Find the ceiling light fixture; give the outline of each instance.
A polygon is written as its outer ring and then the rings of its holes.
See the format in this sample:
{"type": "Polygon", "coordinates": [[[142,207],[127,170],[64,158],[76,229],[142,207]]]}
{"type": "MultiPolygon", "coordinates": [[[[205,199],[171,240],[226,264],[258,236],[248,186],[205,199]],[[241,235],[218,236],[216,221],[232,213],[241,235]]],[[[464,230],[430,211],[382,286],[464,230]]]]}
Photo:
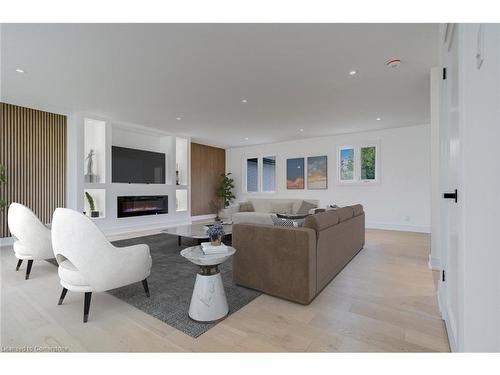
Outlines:
{"type": "Polygon", "coordinates": [[[247,99],[242,99],[241,102],[243,103],[247,103],[247,99]]]}
{"type": "Polygon", "coordinates": [[[381,121],[381,119],[382,118],[378,117],[377,116],[376,121],[381,121]]]}
{"type": "Polygon", "coordinates": [[[303,132],[305,130],[301,128],[301,129],[298,130],[301,132],[303,132]]]}
{"type": "Polygon", "coordinates": [[[17,72],[20,73],[24,73],[26,72],[22,69],[18,68],[14,70],[17,72]]]}
{"type": "Polygon", "coordinates": [[[244,140],[249,140],[249,138],[247,137],[245,137],[244,140]]]}
{"type": "Polygon", "coordinates": [[[177,118],[175,119],[179,121],[183,119],[181,117],[177,117],[177,118]]]}
{"type": "Polygon", "coordinates": [[[349,73],[349,75],[353,76],[357,74],[357,71],[355,70],[351,70],[349,73]]]}

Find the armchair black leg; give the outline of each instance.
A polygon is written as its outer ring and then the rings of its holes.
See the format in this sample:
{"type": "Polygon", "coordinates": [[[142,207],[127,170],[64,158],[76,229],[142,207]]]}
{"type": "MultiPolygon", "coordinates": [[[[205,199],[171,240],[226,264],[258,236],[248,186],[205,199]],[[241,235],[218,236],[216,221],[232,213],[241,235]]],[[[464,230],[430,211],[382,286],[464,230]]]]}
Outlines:
{"type": "Polygon", "coordinates": [[[147,297],[150,297],[149,289],[148,286],[147,279],[144,279],[143,281],[142,279],[142,283],[147,297]]]}
{"type": "Polygon", "coordinates": [[[85,293],[84,304],[84,314],[83,321],[85,324],[88,320],[89,311],[90,307],[92,292],[87,292],[85,293]]]}
{"type": "Polygon", "coordinates": [[[18,271],[23,261],[22,259],[19,259],[16,267],[16,271],[18,271]]]}
{"type": "Polygon", "coordinates": [[[65,288],[63,288],[58,304],[58,305],[62,305],[64,299],[68,290],[65,288]]]}
{"type": "Polygon", "coordinates": [[[25,279],[28,280],[30,275],[31,270],[33,262],[33,260],[28,260],[28,263],[26,273],[25,279]]]}

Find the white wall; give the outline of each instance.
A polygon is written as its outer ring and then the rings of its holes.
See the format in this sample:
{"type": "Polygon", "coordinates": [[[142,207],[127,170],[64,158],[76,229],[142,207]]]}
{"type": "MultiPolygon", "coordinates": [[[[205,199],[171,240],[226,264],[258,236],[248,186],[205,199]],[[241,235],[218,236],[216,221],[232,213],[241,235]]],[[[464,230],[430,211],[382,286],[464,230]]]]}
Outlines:
{"type": "Polygon", "coordinates": [[[232,173],[235,180],[237,201],[243,201],[249,197],[269,197],[284,198],[291,197],[319,199],[321,207],[334,203],[340,205],[360,203],[364,205],[366,213],[367,227],[426,232],[430,232],[430,125],[419,125],[410,127],[309,139],[271,144],[234,148],[226,150],[226,171],[232,173]],[[380,183],[371,185],[337,185],[337,146],[363,142],[379,142],[379,171],[380,183]],[[328,190],[286,190],[286,159],[296,157],[328,155],[328,190]],[[253,156],[276,156],[277,176],[276,193],[260,193],[248,194],[243,191],[242,176],[244,158],[253,156]]]}
{"type": "Polygon", "coordinates": [[[460,24],[458,28],[460,77],[459,86],[460,124],[461,132],[463,203],[461,230],[463,234],[463,250],[460,273],[463,289],[460,294],[463,299],[463,320],[459,323],[463,334],[458,341],[458,349],[462,351],[500,351],[500,213],[500,123],[500,24],[484,24],[484,44],[481,52],[485,59],[479,70],[476,64],[476,56],[478,49],[479,24],[460,24]]]}

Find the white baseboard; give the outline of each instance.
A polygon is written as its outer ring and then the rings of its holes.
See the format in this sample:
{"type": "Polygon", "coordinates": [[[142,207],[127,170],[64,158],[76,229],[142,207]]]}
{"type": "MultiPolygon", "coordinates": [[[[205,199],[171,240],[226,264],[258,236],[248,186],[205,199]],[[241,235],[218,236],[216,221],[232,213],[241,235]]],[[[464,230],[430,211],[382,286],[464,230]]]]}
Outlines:
{"type": "Polygon", "coordinates": [[[191,220],[187,219],[189,220],[184,220],[180,221],[165,223],[138,225],[122,227],[109,228],[105,228],[101,229],[106,236],[111,236],[125,234],[133,232],[137,232],[149,230],[165,229],[168,228],[181,225],[186,225],[191,223],[191,220]]]}
{"type": "Polygon", "coordinates": [[[210,214],[208,215],[203,215],[193,216],[191,217],[192,221],[201,221],[213,219],[217,216],[214,214],[210,214]]]}
{"type": "Polygon", "coordinates": [[[446,319],[444,319],[448,338],[449,343],[451,352],[457,352],[458,350],[457,343],[455,335],[455,333],[452,327],[456,327],[456,325],[454,319],[450,314],[446,313],[446,319]]]}
{"type": "Polygon", "coordinates": [[[13,241],[14,242],[12,237],[6,237],[4,238],[0,238],[0,247],[6,246],[10,246],[13,245],[13,241]]]}
{"type": "Polygon", "coordinates": [[[410,232],[427,233],[431,233],[431,229],[430,226],[421,226],[409,224],[393,224],[383,223],[371,222],[367,222],[365,226],[368,229],[380,229],[384,230],[405,231],[410,232]]]}
{"type": "Polygon", "coordinates": [[[441,269],[440,259],[438,258],[432,257],[430,253],[429,256],[428,265],[429,269],[434,270],[440,271],[441,269]]]}

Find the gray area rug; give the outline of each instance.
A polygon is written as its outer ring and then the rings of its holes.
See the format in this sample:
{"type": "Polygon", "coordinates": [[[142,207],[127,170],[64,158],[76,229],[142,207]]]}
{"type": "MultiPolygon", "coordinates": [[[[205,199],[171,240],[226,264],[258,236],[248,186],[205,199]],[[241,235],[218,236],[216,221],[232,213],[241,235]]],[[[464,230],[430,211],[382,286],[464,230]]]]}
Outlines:
{"type": "MultiPolygon", "coordinates": [[[[147,278],[150,292],[150,298],[146,297],[141,282],[109,291],[109,293],[152,316],[193,337],[198,337],[213,327],[218,323],[201,323],[193,321],[188,315],[189,306],[198,267],[179,255],[183,248],[197,244],[183,238],[183,246],[178,246],[177,237],[166,233],[117,241],[113,242],[114,246],[121,247],[144,243],[149,246],[152,259],[152,266],[151,275],[147,278]]],[[[235,285],[232,281],[232,261],[230,260],[219,266],[229,306],[229,314],[236,312],[261,294],[260,292],[235,285]]]]}

